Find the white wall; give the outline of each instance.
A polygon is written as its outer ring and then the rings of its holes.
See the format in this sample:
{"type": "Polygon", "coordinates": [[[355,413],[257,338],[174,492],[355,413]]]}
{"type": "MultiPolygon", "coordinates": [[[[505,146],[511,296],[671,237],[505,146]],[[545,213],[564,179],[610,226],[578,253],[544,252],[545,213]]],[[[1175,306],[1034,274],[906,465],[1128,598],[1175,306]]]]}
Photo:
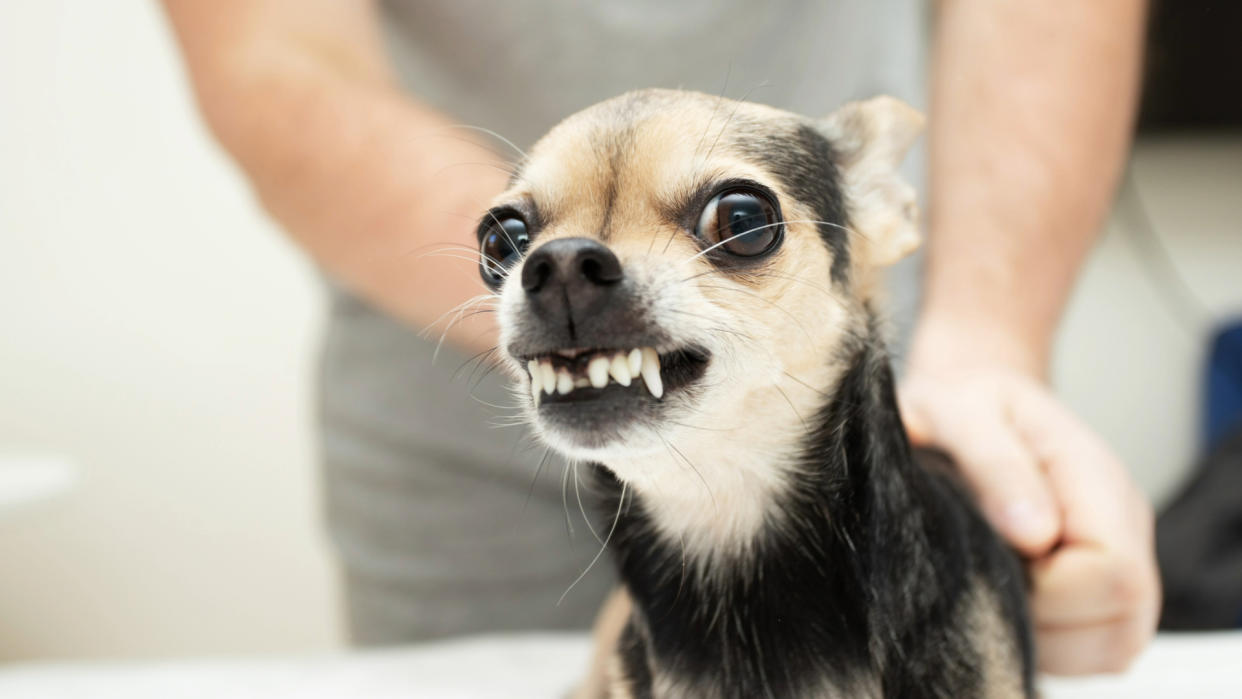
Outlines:
{"type": "Polygon", "coordinates": [[[1175,314],[1162,295],[1159,279],[1144,266],[1135,237],[1141,235],[1123,207],[1119,209],[1081,279],[1065,319],[1054,360],[1054,382],[1069,404],[1113,444],[1146,490],[1159,502],[1169,496],[1198,454],[1202,367],[1212,326],[1226,318],[1242,322],[1242,134],[1142,140],[1136,147],[1133,165],[1135,187],[1150,216],[1153,230],[1168,250],[1172,264],[1201,307],[1175,314]]]}
{"type": "Polygon", "coordinates": [[[5,1],[0,10],[0,451],[67,455],[80,467],[81,481],[64,496],[0,514],[0,660],[41,656],[109,656],[320,649],[338,642],[334,583],[317,514],[309,398],[320,303],[313,272],[258,209],[235,172],[204,132],[182,79],[170,35],[154,2],[5,1]]]}
{"type": "MultiPolygon", "coordinates": [[[[153,2],[10,0],[0,5],[0,453],[31,452],[71,457],[82,470],[79,485],[62,496],[14,510],[0,509],[0,659],[309,650],[339,643],[334,583],[318,519],[309,402],[320,301],[312,272],[254,205],[237,174],[205,136],[179,73],[173,45],[153,2]]],[[[1122,233],[1112,229],[1094,258],[1076,296],[1057,355],[1055,379],[1069,401],[1116,445],[1152,493],[1164,493],[1192,455],[1201,341],[1170,319],[1122,233]]],[[[1241,312],[1242,138],[1202,143],[1151,143],[1140,149],[1137,168],[1142,191],[1185,276],[1212,310],[1241,312]]]]}

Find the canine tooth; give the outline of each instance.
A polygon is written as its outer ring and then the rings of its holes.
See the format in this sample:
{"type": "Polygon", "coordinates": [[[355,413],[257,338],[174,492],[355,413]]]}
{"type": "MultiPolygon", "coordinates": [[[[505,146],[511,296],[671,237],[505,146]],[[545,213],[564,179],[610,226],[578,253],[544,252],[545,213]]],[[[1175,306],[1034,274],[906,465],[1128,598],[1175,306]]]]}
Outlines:
{"type": "Polygon", "coordinates": [[[530,374],[530,390],[532,397],[537,407],[542,388],[542,375],[538,363],[533,360],[529,362],[527,367],[530,374]]]}
{"type": "Polygon", "coordinates": [[[596,388],[603,388],[607,385],[610,365],[610,360],[606,357],[602,356],[598,356],[591,359],[588,365],[589,384],[596,388]]]}
{"type": "Polygon", "coordinates": [[[556,382],[556,389],[559,394],[564,395],[572,391],[574,387],[574,381],[572,376],[566,371],[562,371],[557,375],[556,382]]]}
{"type": "Polygon", "coordinates": [[[641,348],[635,348],[629,352],[627,359],[631,375],[637,375],[641,372],[643,354],[641,348]]]}
{"type": "Polygon", "coordinates": [[[662,381],[660,375],[660,364],[658,355],[654,349],[647,347],[642,349],[642,360],[641,375],[650,393],[657,399],[662,397],[663,391],[662,381]]]}
{"type": "Polygon", "coordinates": [[[556,390],[557,379],[556,374],[552,367],[551,363],[546,361],[541,363],[540,370],[542,381],[541,381],[543,390],[550,395],[556,390]]]}
{"type": "Polygon", "coordinates": [[[609,372],[613,379],[623,386],[631,386],[632,374],[624,354],[617,354],[611,361],[609,365],[609,372]]]}

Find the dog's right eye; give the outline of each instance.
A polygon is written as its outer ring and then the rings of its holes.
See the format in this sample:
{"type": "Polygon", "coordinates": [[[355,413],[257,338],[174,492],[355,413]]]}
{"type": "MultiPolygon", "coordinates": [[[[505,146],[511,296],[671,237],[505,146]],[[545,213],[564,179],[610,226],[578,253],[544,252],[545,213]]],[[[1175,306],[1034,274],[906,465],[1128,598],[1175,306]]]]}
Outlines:
{"type": "Polygon", "coordinates": [[[514,216],[499,218],[493,216],[491,224],[484,233],[481,239],[480,274],[489,287],[498,288],[507,276],[507,271],[529,246],[530,238],[525,222],[514,216]]]}

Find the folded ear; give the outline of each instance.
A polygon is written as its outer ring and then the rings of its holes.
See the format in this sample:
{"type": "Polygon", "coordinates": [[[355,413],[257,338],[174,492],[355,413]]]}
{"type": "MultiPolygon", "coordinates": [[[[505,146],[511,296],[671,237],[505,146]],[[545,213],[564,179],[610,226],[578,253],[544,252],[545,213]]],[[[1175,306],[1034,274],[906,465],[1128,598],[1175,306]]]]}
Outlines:
{"type": "Polygon", "coordinates": [[[853,228],[860,233],[869,252],[868,261],[873,265],[887,266],[894,263],[915,250],[920,242],[916,193],[912,187],[899,176],[898,167],[921,132],[925,121],[923,115],[909,105],[892,97],[882,96],[867,100],[848,103],[820,121],[820,129],[837,151],[853,228]]]}

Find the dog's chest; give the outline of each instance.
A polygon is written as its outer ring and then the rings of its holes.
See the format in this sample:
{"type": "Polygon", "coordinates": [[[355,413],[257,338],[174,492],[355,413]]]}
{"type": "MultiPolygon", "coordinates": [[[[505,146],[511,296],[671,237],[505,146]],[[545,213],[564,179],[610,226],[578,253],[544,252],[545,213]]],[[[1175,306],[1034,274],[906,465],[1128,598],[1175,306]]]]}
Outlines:
{"type": "MultiPolygon", "coordinates": [[[[869,676],[858,668],[846,672],[803,659],[773,656],[767,665],[755,656],[756,646],[722,652],[718,666],[690,668],[678,666],[679,657],[657,659],[652,656],[648,642],[633,624],[627,630],[613,660],[609,697],[641,699],[717,699],[763,697],[804,697],[816,699],[868,699],[881,697],[879,676],[869,676]]],[[[708,643],[718,639],[700,639],[708,643]]]]}
{"type": "Polygon", "coordinates": [[[796,537],[772,535],[759,547],[754,557],[711,564],[684,559],[680,548],[644,532],[624,531],[618,550],[623,577],[637,610],[618,647],[617,667],[626,681],[617,686],[635,697],[878,697],[869,687],[878,685],[873,672],[863,579],[844,542],[830,533],[829,519],[809,512],[801,519],[818,524],[796,537]]]}

